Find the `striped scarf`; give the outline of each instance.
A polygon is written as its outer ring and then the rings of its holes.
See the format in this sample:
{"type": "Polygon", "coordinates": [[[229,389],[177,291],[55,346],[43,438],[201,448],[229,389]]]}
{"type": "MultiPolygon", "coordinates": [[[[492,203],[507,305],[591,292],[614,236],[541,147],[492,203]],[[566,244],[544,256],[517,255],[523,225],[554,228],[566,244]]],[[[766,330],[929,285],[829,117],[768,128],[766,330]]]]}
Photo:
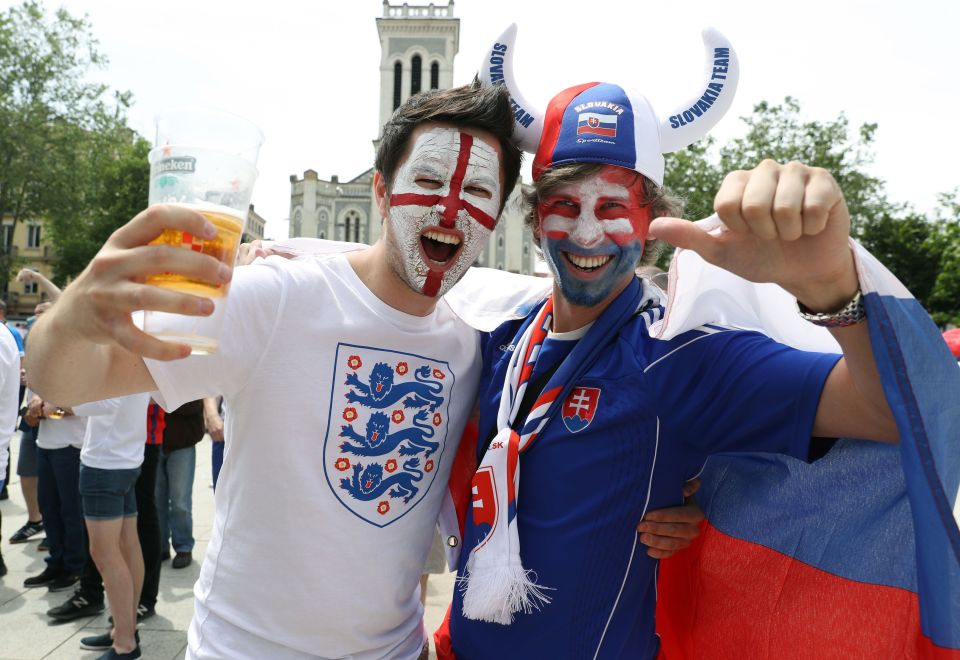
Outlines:
{"type": "MultiPolygon", "coordinates": [[[[553,297],[548,298],[539,311],[527,317],[513,343],[516,347],[508,364],[497,416],[497,431],[477,471],[478,476],[485,473],[492,479],[496,505],[495,520],[488,533],[471,551],[460,586],[464,593],[463,612],[465,618],[509,625],[518,611],[529,613],[551,602],[545,591],[550,588],[536,584],[536,575],[522,566],[518,532],[517,509],[520,479],[520,455],[529,449],[560,408],[563,401],[579,380],[618,336],[621,328],[638,312],[660,301],[654,294],[645,293],[639,280],[633,280],[603,312],[552,375],[524,419],[518,421],[517,417],[541,349],[553,322],[553,297]]],[[[478,477],[474,477],[473,488],[478,489],[478,477]]]]}

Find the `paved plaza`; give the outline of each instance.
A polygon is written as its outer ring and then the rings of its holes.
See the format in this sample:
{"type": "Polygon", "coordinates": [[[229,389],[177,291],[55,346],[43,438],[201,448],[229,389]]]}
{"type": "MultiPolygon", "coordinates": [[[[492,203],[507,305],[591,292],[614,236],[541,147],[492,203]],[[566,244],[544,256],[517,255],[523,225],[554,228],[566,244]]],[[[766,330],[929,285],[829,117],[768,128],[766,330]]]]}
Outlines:
{"type": "MultiPolygon", "coordinates": [[[[100,633],[108,628],[109,608],[98,616],[82,618],[66,623],[54,623],[45,613],[49,609],[65,601],[73,591],[51,593],[45,588],[24,589],[22,585],[25,578],[41,573],[44,567],[44,553],[36,551],[40,535],[23,544],[10,545],[8,539],[26,520],[26,511],[19,485],[19,478],[13,473],[9,487],[10,499],[0,502],[3,521],[0,547],[9,571],[0,581],[0,660],[97,658],[102,652],[83,651],[78,644],[81,637],[100,633]]],[[[156,615],[140,625],[141,648],[145,659],[179,659],[185,656],[187,631],[193,610],[193,585],[198,576],[213,524],[214,500],[211,484],[210,441],[207,437],[197,447],[197,463],[193,499],[194,533],[196,540],[193,563],[185,569],[171,569],[169,560],[163,563],[156,615]]],[[[453,574],[431,577],[424,622],[431,635],[444,616],[453,586],[453,574]]],[[[16,466],[19,437],[19,433],[12,441],[12,465],[16,466]]]]}

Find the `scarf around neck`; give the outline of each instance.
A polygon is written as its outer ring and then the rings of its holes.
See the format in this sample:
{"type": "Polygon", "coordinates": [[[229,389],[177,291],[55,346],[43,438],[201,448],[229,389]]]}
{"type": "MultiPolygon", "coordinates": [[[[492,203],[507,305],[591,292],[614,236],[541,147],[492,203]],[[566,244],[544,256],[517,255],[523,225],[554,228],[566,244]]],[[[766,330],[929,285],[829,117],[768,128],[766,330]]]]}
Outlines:
{"type": "Polygon", "coordinates": [[[523,568],[520,551],[517,513],[517,505],[520,481],[519,456],[530,448],[561,407],[564,400],[579,380],[619,335],[621,329],[637,312],[659,303],[659,297],[635,278],[601,314],[551,376],[524,419],[516,419],[541,349],[553,322],[553,295],[549,297],[538,310],[527,317],[513,341],[515,347],[506,371],[497,417],[497,431],[473,479],[474,492],[478,492],[478,479],[491,480],[496,505],[493,525],[470,553],[464,574],[459,579],[463,597],[463,615],[469,619],[509,625],[517,612],[529,613],[551,602],[545,591],[550,588],[537,584],[536,572],[523,568]]]}

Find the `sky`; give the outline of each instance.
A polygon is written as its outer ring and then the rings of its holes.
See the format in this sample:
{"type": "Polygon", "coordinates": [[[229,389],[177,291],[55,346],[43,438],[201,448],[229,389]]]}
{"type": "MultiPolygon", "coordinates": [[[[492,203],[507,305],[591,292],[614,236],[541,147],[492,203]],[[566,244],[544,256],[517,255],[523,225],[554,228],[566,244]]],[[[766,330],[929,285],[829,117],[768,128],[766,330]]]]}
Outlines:
{"type": "MultiPolygon", "coordinates": [[[[805,119],[829,121],[844,113],[855,127],[867,121],[879,124],[871,173],[887,181],[888,197],[929,213],[938,195],[960,185],[955,161],[960,151],[960,130],[948,120],[960,116],[960,41],[954,33],[960,22],[960,3],[955,0],[805,0],[801,3],[777,3],[766,0],[689,0],[652,3],[641,0],[456,0],[454,13],[460,20],[459,52],[454,64],[454,84],[466,83],[473,77],[487,48],[512,21],[519,25],[514,66],[520,88],[527,100],[544,109],[552,96],[566,87],[593,80],[613,82],[643,93],[662,114],[692,94],[700,82],[704,61],[700,30],[710,24],[728,36],[740,58],[741,73],[737,96],[728,114],[711,133],[722,143],[745,132],[741,120],[759,100],[778,102],[789,94],[800,101],[805,119]]],[[[133,0],[46,0],[47,9],[63,6],[74,15],[87,15],[109,66],[90,75],[115,89],[133,92],[130,125],[152,141],[154,116],[167,107],[195,105],[226,109],[251,119],[265,134],[253,204],[267,222],[267,237],[286,237],[291,176],[313,168],[323,179],[335,174],[348,181],[373,165],[372,141],[378,132],[380,46],[374,19],[383,15],[382,1],[275,0],[261,3],[233,0],[167,0],[159,4],[133,0]]],[[[19,3],[0,0],[2,10],[19,3]]]]}

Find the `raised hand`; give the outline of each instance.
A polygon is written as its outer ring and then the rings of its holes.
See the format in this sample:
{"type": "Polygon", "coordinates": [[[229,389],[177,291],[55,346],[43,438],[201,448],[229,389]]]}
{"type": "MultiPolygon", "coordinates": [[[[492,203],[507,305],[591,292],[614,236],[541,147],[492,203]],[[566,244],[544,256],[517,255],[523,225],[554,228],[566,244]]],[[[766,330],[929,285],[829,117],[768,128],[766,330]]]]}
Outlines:
{"type": "Polygon", "coordinates": [[[723,225],[709,232],[694,223],[675,218],[657,218],[651,223],[649,235],[676,246],[697,251],[706,261],[754,282],[772,282],[780,285],[809,307],[818,311],[829,311],[843,306],[856,292],[858,285],[854,262],[849,246],[850,218],[842,192],[834,179],[826,170],[795,163],[781,165],[771,160],[765,160],[752,170],[731,172],[725,179],[713,205],[723,225]]]}

